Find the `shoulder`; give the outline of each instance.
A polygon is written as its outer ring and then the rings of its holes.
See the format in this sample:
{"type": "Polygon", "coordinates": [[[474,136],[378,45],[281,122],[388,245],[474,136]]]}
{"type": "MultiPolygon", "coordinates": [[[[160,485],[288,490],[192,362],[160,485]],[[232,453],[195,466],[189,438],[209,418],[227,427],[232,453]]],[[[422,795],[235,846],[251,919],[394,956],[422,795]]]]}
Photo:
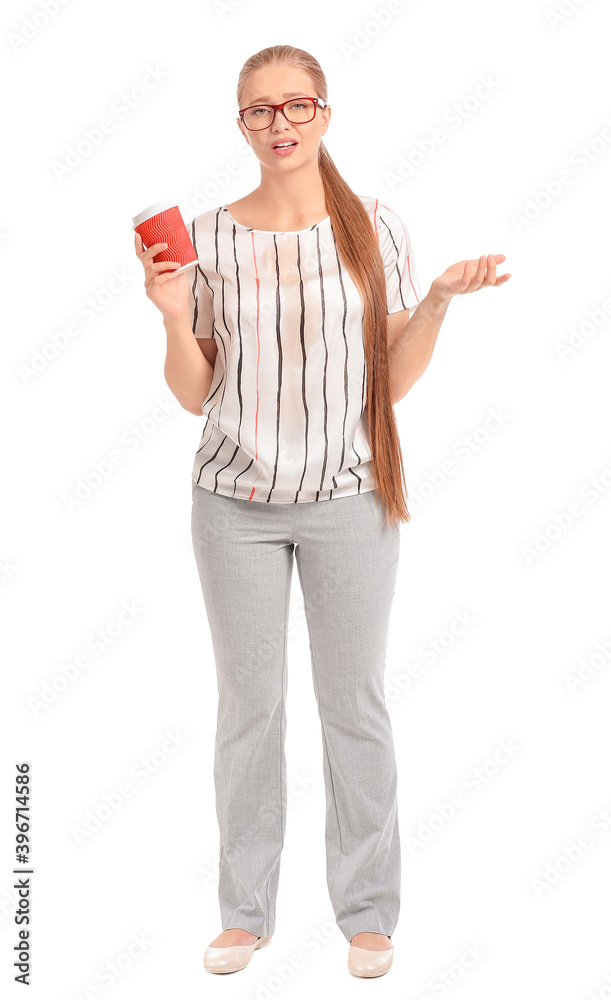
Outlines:
{"type": "Polygon", "coordinates": [[[379,241],[384,243],[402,234],[405,227],[400,214],[384,199],[374,196],[358,195],[368,213],[379,241]]]}
{"type": "Polygon", "coordinates": [[[194,226],[196,233],[201,234],[208,232],[214,232],[217,226],[217,222],[224,214],[222,210],[224,206],[219,205],[204,212],[196,216],[186,223],[187,229],[191,230],[194,226]]]}
{"type": "Polygon", "coordinates": [[[216,206],[196,216],[185,224],[198,258],[200,266],[199,270],[203,273],[206,279],[217,267],[216,260],[219,241],[218,234],[223,228],[223,206],[216,206]]]}

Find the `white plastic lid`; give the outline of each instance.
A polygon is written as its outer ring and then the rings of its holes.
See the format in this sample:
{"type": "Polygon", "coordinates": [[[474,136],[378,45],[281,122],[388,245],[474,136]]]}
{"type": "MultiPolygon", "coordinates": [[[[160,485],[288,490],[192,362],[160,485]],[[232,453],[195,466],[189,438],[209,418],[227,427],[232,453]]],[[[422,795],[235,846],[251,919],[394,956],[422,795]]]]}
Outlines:
{"type": "Polygon", "coordinates": [[[133,223],[132,228],[135,228],[143,222],[155,215],[163,211],[173,207],[179,207],[175,201],[167,200],[153,204],[134,217],[132,221],[133,223]]]}

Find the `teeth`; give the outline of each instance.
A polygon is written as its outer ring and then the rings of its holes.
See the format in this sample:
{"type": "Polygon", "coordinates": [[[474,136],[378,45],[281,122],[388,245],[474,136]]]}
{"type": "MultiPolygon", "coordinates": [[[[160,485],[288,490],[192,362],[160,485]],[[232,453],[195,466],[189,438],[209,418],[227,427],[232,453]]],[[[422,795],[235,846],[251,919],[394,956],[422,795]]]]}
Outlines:
{"type": "Polygon", "coordinates": [[[290,143],[275,144],[274,148],[285,148],[287,147],[296,144],[293,142],[288,142],[290,143]]]}

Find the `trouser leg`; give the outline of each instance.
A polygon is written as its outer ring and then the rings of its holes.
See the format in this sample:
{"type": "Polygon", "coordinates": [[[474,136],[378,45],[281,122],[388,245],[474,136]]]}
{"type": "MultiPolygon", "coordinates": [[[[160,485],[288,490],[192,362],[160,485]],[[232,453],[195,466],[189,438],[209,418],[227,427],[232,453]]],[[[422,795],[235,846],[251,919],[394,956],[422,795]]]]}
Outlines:
{"type": "Polygon", "coordinates": [[[260,936],[272,936],[275,926],[275,907],[286,818],[285,718],[287,631],[293,551],[290,533],[285,530],[292,522],[280,506],[225,497],[193,485],[192,538],[213,647],[217,676],[218,702],[214,765],[216,808],[220,836],[219,899],[223,930],[235,926],[260,936]]]}
{"type": "Polygon", "coordinates": [[[384,673],[389,621],[399,557],[400,529],[385,525],[381,505],[373,493],[296,506],[294,539],[298,545],[295,552],[309,633],[314,687],[321,721],[326,808],[327,885],[338,926],[348,941],[360,931],[393,934],[399,913],[401,865],[397,802],[397,774],[391,723],[384,696],[384,673]]]}

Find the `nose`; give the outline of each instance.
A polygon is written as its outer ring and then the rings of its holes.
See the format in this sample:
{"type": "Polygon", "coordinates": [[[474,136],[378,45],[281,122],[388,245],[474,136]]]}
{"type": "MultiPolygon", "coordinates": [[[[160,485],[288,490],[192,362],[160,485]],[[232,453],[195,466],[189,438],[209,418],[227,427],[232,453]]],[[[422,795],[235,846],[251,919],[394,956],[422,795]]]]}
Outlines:
{"type": "Polygon", "coordinates": [[[277,119],[280,124],[281,129],[286,129],[284,128],[290,127],[290,123],[282,111],[281,115],[278,109],[275,110],[272,122],[271,129],[272,131],[276,130],[276,123],[277,119]]]}

